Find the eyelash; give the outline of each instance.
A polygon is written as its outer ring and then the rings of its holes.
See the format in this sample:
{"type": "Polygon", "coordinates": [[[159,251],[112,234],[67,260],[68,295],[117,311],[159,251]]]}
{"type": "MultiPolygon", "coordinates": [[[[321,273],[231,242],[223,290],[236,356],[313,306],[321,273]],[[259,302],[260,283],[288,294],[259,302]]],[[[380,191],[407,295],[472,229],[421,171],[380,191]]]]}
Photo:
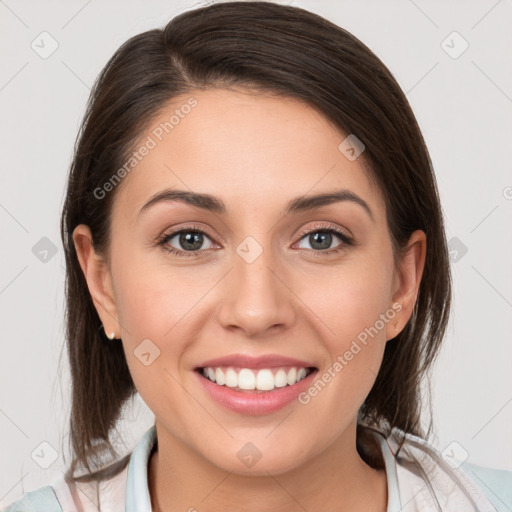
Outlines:
{"type": "MultiPolygon", "coordinates": [[[[325,255],[339,252],[344,249],[345,245],[353,245],[353,240],[348,235],[332,225],[315,225],[314,227],[300,234],[299,240],[310,234],[318,232],[334,234],[339,237],[342,242],[340,245],[332,249],[324,250],[319,250],[312,249],[308,250],[311,251],[317,255],[325,255]]],[[[165,251],[179,257],[196,257],[199,251],[182,251],[166,245],[169,241],[177,235],[183,233],[200,233],[211,239],[210,235],[205,230],[198,226],[192,226],[188,227],[185,227],[167,234],[163,235],[157,239],[157,246],[162,246],[165,251]]]]}

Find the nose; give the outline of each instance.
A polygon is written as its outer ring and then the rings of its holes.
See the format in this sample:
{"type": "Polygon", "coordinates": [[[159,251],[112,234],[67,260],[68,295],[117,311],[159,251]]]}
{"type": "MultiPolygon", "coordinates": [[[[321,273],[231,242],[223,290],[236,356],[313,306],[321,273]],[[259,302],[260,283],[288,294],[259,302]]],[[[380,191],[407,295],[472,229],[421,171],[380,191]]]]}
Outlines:
{"type": "Polygon", "coordinates": [[[267,331],[289,327],[295,320],[292,286],[288,282],[290,274],[283,271],[283,267],[278,265],[275,258],[270,249],[265,249],[253,261],[241,252],[234,255],[233,268],[224,281],[219,315],[219,319],[224,328],[241,331],[248,337],[264,336],[267,331]]]}

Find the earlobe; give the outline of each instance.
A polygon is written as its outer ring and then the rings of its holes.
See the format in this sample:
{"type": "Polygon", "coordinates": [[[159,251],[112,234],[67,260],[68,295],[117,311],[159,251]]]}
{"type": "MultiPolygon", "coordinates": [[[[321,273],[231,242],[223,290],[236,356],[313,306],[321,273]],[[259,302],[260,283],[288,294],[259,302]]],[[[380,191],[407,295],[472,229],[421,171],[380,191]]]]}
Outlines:
{"type": "Polygon", "coordinates": [[[102,256],[96,253],[92,244],[92,237],[89,226],[82,224],[73,229],[73,239],[78,259],[83,273],[86,280],[91,297],[102,322],[106,333],[119,332],[119,323],[118,319],[117,308],[113,291],[111,274],[107,264],[102,256]]]}
{"type": "Polygon", "coordinates": [[[400,312],[392,323],[388,326],[387,339],[393,339],[403,329],[413,313],[423,273],[425,262],[427,246],[426,234],[421,230],[417,230],[412,233],[406,246],[402,252],[396,273],[394,290],[392,302],[401,304],[400,312]]]}

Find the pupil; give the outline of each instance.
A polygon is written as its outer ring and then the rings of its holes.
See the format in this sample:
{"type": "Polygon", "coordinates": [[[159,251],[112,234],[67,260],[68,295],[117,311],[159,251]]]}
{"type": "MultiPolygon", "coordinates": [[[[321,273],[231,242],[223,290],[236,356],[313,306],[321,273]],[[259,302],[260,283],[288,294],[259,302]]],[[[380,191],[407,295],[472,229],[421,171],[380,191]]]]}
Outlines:
{"type": "Polygon", "coordinates": [[[191,250],[200,249],[202,245],[202,233],[196,233],[182,233],[179,240],[182,247],[186,250],[191,250]],[[192,244],[192,246],[188,246],[187,244],[192,244]]]}
{"type": "Polygon", "coordinates": [[[310,243],[313,248],[317,250],[322,249],[326,249],[330,247],[332,240],[332,234],[327,232],[318,232],[310,235],[310,243]],[[319,242],[319,248],[314,246],[319,242]]]}

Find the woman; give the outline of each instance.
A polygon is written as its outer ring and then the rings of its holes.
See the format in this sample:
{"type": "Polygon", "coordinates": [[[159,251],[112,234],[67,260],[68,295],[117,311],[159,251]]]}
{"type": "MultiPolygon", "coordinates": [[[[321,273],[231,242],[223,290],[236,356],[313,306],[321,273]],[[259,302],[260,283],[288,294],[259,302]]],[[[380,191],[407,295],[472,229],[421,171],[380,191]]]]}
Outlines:
{"type": "Polygon", "coordinates": [[[421,423],[421,386],[440,348],[450,310],[450,274],[441,208],[429,155],[409,104],[390,72],[371,51],[347,31],[303,9],[263,2],[225,2],[180,14],[162,30],[151,30],[126,41],[107,64],[95,84],[75,149],[61,224],[67,271],[67,336],[73,382],[70,432],[74,458],[65,477],[25,496],[6,510],[221,511],[328,510],[345,511],[506,510],[512,506],[512,472],[487,469],[442,455],[429,444],[421,423]],[[110,438],[125,402],[138,392],[155,415],[155,423],[130,454],[118,460],[110,438]]]}

